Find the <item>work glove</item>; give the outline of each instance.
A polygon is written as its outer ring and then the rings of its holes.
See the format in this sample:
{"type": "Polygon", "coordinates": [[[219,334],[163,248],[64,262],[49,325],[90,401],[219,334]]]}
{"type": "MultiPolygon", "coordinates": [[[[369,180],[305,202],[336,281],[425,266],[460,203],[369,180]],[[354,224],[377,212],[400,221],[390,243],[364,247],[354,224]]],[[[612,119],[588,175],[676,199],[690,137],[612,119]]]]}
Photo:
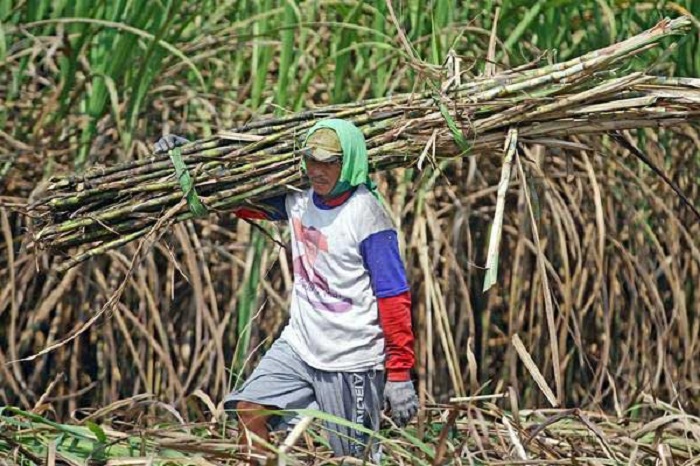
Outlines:
{"type": "Polygon", "coordinates": [[[156,154],[166,153],[170,150],[188,143],[190,141],[185,138],[176,135],[170,134],[162,137],[156,142],[154,148],[156,154]]]}
{"type": "Polygon", "coordinates": [[[418,400],[412,381],[388,381],[385,386],[384,393],[384,399],[391,409],[391,419],[400,427],[404,427],[411,420],[418,410],[418,400]]]}

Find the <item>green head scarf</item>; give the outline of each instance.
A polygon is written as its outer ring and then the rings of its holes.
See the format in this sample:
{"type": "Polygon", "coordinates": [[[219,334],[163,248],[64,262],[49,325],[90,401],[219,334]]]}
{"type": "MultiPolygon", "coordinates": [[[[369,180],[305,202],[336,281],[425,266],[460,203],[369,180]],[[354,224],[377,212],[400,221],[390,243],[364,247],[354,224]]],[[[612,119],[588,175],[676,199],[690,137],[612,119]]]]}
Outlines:
{"type": "MultiPolygon", "coordinates": [[[[350,122],[342,119],[327,119],[318,122],[309,130],[304,141],[304,146],[310,135],[320,128],[331,128],[337,135],[340,142],[343,154],[342,159],[342,167],[340,176],[330,195],[337,196],[346,192],[360,185],[364,185],[374,196],[380,199],[376,186],[369,176],[369,172],[367,150],[364,136],[360,129],[350,122]]],[[[303,158],[301,164],[303,172],[306,172],[306,166],[303,158]]]]}

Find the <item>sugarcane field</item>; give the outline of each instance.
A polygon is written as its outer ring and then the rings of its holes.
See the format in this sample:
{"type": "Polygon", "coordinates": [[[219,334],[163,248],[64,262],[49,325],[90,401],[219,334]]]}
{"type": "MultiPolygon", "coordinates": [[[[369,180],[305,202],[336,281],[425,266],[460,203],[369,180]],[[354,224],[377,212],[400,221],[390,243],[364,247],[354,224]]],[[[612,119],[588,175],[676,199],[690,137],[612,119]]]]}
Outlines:
{"type": "Polygon", "coordinates": [[[386,0],[377,2],[316,0],[118,0],[112,1],[0,0],[0,465],[619,465],[688,466],[700,464],[700,0],[566,0],[386,0]]]}

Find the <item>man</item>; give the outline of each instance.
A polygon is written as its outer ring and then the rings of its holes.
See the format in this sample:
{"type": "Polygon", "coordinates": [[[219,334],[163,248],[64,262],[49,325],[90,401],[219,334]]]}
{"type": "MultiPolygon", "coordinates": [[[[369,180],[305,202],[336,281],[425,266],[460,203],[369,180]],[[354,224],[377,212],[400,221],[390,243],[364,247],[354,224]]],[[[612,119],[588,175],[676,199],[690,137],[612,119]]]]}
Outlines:
{"type": "MultiPolygon", "coordinates": [[[[389,403],[394,422],[403,427],[415,414],[419,405],[409,374],[414,362],[410,293],[398,247],[397,234],[369,176],[366,144],[362,132],[348,120],[331,119],[317,122],[308,132],[302,154],[301,165],[312,185],[309,190],[266,200],[262,209],[239,209],[236,213],[239,217],[290,221],[294,279],[289,323],[241,388],[226,397],[225,407],[236,408],[240,421],[247,431],[267,440],[270,428],[279,425],[280,418],[269,415],[270,410],[317,409],[378,431],[383,400],[389,403]]],[[[329,442],[336,456],[364,456],[368,435],[328,421],[329,442]]],[[[156,143],[156,151],[164,151],[188,141],[167,135],[156,143]]]]}

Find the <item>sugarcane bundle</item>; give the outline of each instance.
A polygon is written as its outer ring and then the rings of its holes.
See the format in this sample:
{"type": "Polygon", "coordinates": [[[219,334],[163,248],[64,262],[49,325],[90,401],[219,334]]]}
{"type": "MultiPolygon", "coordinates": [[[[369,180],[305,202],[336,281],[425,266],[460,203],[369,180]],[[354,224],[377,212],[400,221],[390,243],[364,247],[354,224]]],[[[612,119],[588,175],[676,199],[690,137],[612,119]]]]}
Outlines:
{"type": "Polygon", "coordinates": [[[228,210],[307,185],[299,166],[299,150],[306,132],[319,118],[348,118],[361,128],[367,138],[371,168],[376,171],[421,164],[426,160],[500,152],[508,128],[518,127],[519,142],[567,147],[566,136],[637,128],[671,126],[700,119],[700,79],[655,77],[639,72],[620,75],[620,69],[631,57],[657,45],[662,38],[683,32],[691,23],[686,17],[662,21],[650,30],[619,43],[566,62],[541,67],[525,66],[463,84],[435,85],[432,91],[420,94],[406,94],[354,103],[319,108],[283,117],[260,120],[184,146],[169,153],[110,167],[96,167],[81,175],[51,180],[28,210],[32,217],[34,246],[61,249],[88,245],[61,268],[68,268],[88,258],[132,241],[152,231],[167,210],[173,221],[182,221],[214,211],[228,210]]]}

